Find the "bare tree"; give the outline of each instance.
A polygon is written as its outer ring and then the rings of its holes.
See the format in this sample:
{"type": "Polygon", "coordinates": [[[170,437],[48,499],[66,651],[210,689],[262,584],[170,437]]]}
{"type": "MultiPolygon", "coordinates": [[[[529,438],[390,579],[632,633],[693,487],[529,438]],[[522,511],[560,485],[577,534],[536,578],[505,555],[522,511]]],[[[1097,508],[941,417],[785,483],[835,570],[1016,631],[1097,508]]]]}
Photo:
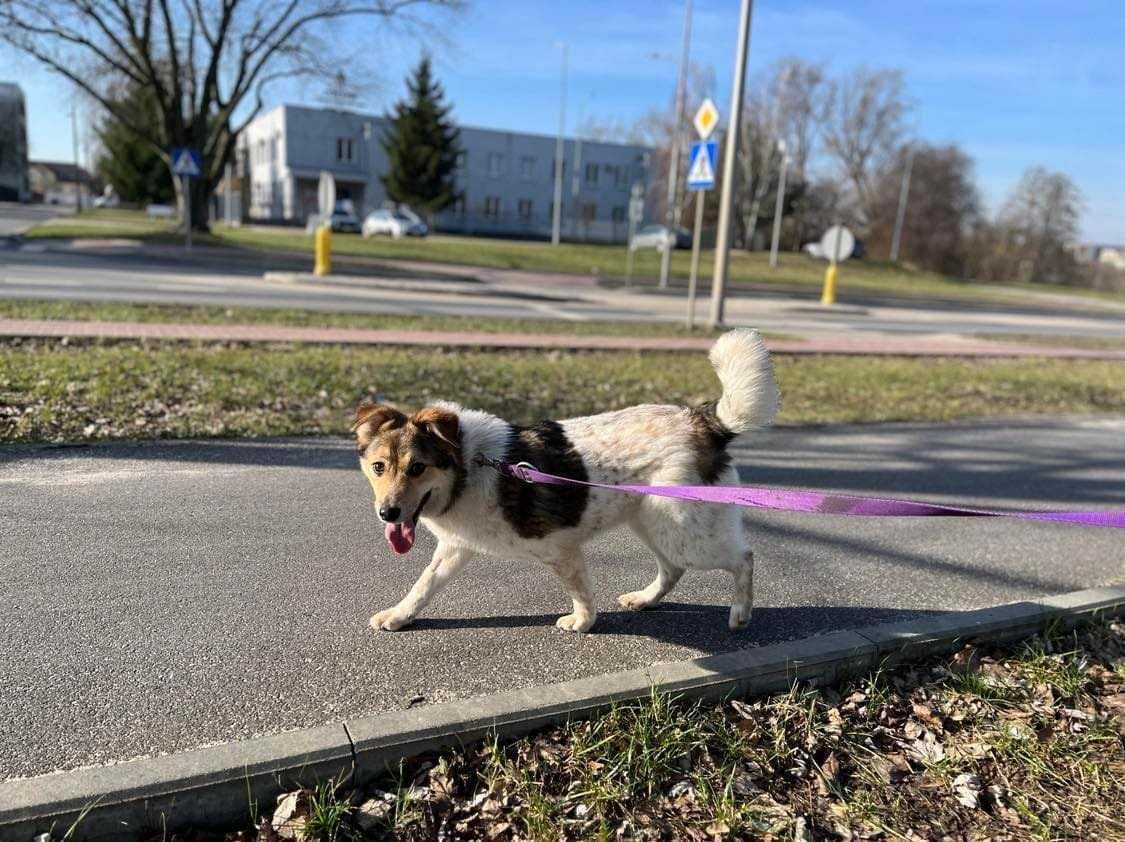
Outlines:
{"type": "Polygon", "coordinates": [[[1071,249],[1078,239],[1083,200],[1080,190],[1065,173],[1052,172],[1039,165],[1027,169],[999,213],[998,222],[1008,241],[1008,249],[1018,261],[1014,277],[1022,280],[1072,283],[1076,277],[1076,264],[1071,249]]]}
{"type": "Polygon", "coordinates": [[[402,19],[411,8],[425,5],[456,6],[459,0],[177,0],[0,0],[0,37],[70,81],[147,142],[171,166],[169,146],[199,148],[203,158],[203,175],[192,183],[192,225],[206,227],[208,200],[234,153],[238,132],[263,109],[265,89],[274,81],[301,76],[328,78],[336,69],[334,43],[357,36],[356,25],[365,21],[402,19]],[[153,90],[160,119],[156,125],[142,125],[120,108],[111,95],[112,83],[124,82],[153,90]]]}
{"type": "MultiPolygon", "coordinates": [[[[968,272],[968,236],[981,220],[981,199],[973,177],[973,164],[968,155],[956,145],[939,147],[915,143],[909,198],[903,223],[902,240],[904,258],[923,268],[950,275],[963,276],[968,272]]],[[[908,149],[903,147],[890,165],[877,176],[875,187],[876,215],[870,229],[867,244],[867,254],[881,258],[889,254],[908,149]]]]}
{"type": "Polygon", "coordinates": [[[905,95],[903,74],[896,70],[874,70],[860,67],[833,85],[829,96],[824,133],[825,149],[836,161],[853,192],[861,226],[865,228],[873,224],[878,211],[875,187],[876,176],[899,148],[905,131],[905,120],[912,108],[905,95]]]}

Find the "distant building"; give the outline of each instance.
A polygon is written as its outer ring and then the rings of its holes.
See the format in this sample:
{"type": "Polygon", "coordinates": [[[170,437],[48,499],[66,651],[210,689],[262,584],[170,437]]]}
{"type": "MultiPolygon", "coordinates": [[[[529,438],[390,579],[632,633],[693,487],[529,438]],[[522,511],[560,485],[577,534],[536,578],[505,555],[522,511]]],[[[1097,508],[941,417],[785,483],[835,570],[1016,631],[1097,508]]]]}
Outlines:
{"type": "Polygon", "coordinates": [[[1089,244],[1078,246],[1074,251],[1076,259],[1084,263],[1094,263],[1106,265],[1118,270],[1125,270],[1125,246],[1118,245],[1089,244]]]}
{"type": "MultiPolygon", "coordinates": [[[[382,207],[388,201],[380,177],[387,172],[387,158],[380,142],[390,125],[386,118],[332,109],[281,105],[255,119],[240,136],[240,168],[249,175],[248,217],[252,220],[302,222],[317,211],[317,185],[320,172],[326,170],[335,175],[338,199],[351,199],[360,214],[382,207]]],[[[462,151],[456,179],[463,198],[434,220],[439,231],[543,238],[551,235],[556,141],[554,137],[462,126],[459,134],[462,151]]],[[[562,232],[563,238],[596,241],[622,241],[627,237],[630,190],[635,182],[647,188],[649,148],[635,145],[567,139],[564,144],[562,232]]]]}
{"type": "Polygon", "coordinates": [[[92,177],[87,170],[72,163],[41,161],[32,161],[29,168],[31,193],[36,200],[53,204],[76,205],[79,192],[87,201],[92,194],[91,189],[92,177]]]}
{"type": "Polygon", "coordinates": [[[26,110],[24,94],[19,86],[13,83],[0,82],[0,201],[28,201],[30,197],[26,110]]]}

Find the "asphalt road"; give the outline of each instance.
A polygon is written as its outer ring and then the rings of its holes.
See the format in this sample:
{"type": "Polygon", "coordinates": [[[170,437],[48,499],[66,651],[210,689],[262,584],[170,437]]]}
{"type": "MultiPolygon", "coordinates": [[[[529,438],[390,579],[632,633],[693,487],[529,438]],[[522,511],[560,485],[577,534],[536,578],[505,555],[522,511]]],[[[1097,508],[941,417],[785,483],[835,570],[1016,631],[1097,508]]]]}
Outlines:
{"type": "MultiPolygon", "coordinates": [[[[543,274],[479,270],[485,281],[458,280],[451,269],[388,264],[385,276],[299,284],[265,280],[262,272],[271,265],[265,254],[242,261],[186,261],[182,256],[133,254],[110,250],[102,254],[26,250],[47,247],[32,242],[22,249],[0,249],[0,298],[19,298],[300,308],[308,310],[368,313],[375,315],[420,314],[573,320],[682,321],[686,311],[684,292],[663,295],[601,288],[592,283],[578,284],[543,274]]],[[[728,323],[782,333],[816,335],[1003,333],[1120,338],[1125,332],[1125,308],[1094,300],[1062,307],[1049,298],[1029,297],[1027,307],[992,305],[976,302],[902,302],[823,308],[810,299],[779,293],[756,293],[731,296],[726,309],[728,323]]],[[[272,268],[309,267],[278,257],[272,268]]],[[[699,300],[696,317],[705,320],[707,301],[699,300]]]]}
{"type": "MultiPolygon", "coordinates": [[[[757,558],[757,607],[749,630],[734,635],[725,628],[729,582],[723,574],[688,574],[663,608],[636,615],[615,609],[615,595],[647,584],[654,570],[644,551],[625,533],[605,535],[592,550],[602,616],[592,635],[576,636],[557,631],[553,620],[569,608],[561,589],[543,569],[502,560],[477,562],[439,597],[415,626],[399,633],[373,633],[367,616],[399,599],[427,561],[428,538],[403,560],[390,557],[349,443],[339,439],[123,443],[62,448],[16,446],[0,449],[0,526],[6,557],[0,567],[0,779],[179,750],[422,703],[439,702],[946,610],[961,610],[1107,582],[1125,573],[1125,542],[1120,532],[1035,522],[866,520],[750,512],[757,558]]],[[[745,482],[893,494],[1002,507],[1119,507],[1125,504],[1125,419],[773,430],[737,448],[745,482]]]]}

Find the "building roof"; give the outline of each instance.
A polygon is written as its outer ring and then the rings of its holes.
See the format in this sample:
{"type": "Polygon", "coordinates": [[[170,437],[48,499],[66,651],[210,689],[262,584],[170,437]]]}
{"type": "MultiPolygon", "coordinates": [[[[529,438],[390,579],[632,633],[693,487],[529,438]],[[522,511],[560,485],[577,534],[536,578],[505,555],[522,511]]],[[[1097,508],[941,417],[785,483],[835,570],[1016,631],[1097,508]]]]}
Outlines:
{"type": "Polygon", "coordinates": [[[29,161],[29,167],[42,167],[51,171],[57,181],[67,183],[78,181],[82,183],[88,183],[92,181],[92,176],[87,170],[72,163],[45,161],[29,161]]]}

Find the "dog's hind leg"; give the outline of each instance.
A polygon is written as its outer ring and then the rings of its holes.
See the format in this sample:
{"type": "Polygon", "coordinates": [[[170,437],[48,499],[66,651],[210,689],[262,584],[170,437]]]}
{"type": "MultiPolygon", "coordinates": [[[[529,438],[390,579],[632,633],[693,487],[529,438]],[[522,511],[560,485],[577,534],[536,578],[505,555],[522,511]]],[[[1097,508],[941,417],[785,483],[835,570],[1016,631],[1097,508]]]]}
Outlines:
{"type": "Polygon", "coordinates": [[[753,604],[753,573],[754,559],[752,551],[746,550],[743,563],[732,568],[731,572],[734,578],[734,593],[729,618],[729,627],[733,630],[738,630],[746,627],[750,620],[753,604]]]}
{"type": "Polygon", "coordinates": [[[651,539],[640,522],[635,522],[632,526],[634,532],[657,558],[657,576],[646,588],[620,595],[617,600],[620,605],[629,610],[642,610],[656,605],[673,589],[683,575],[684,570],[673,565],[667,556],[651,539]]]}
{"type": "Polygon", "coordinates": [[[561,580],[572,600],[572,613],[558,618],[555,626],[566,631],[585,632],[591,628],[597,618],[597,610],[585,560],[581,550],[577,548],[557,559],[545,562],[561,580]]]}

